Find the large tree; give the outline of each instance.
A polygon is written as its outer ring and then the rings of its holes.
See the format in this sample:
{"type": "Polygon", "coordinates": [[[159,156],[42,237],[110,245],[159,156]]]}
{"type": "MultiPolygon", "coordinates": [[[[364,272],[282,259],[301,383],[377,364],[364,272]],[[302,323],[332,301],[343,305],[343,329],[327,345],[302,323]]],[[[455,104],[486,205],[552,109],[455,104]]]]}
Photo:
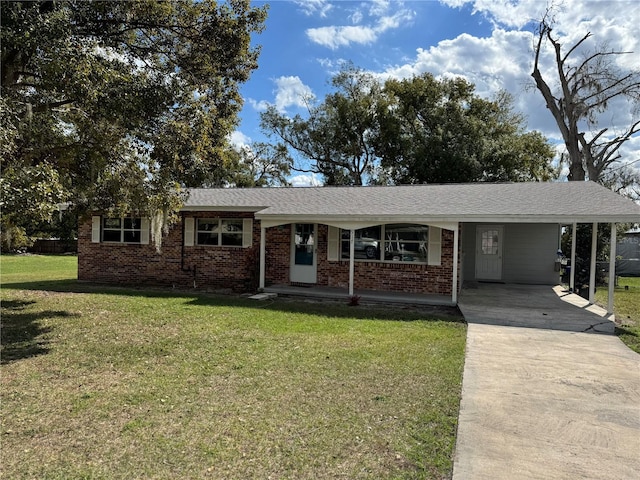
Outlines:
{"type": "Polygon", "coordinates": [[[428,73],[408,79],[387,81],[385,88],[391,107],[380,111],[381,137],[377,147],[383,168],[396,183],[443,183],[458,182],[547,180],[555,174],[551,164],[554,153],[546,139],[537,132],[526,132],[524,116],[514,112],[512,98],[504,91],[493,100],[484,99],[474,94],[474,85],[461,78],[439,79],[428,73]]]}
{"type": "Polygon", "coordinates": [[[510,97],[503,93],[492,102],[474,95],[474,86],[461,78],[439,80],[428,74],[404,80],[389,80],[382,84],[372,75],[349,65],[331,80],[335,90],[320,103],[310,107],[307,116],[296,115],[292,118],[272,107],[262,115],[262,127],[307,164],[302,168],[299,163],[293,168],[322,174],[326,184],[405,183],[438,183],[453,182],[546,180],[555,174],[550,164],[554,153],[547,141],[538,132],[525,132],[524,117],[514,113],[510,97]]]}
{"type": "Polygon", "coordinates": [[[377,102],[382,100],[381,87],[372,76],[349,64],[332,79],[331,83],[335,91],[327,95],[323,102],[313,106],[308,98],[309,107],[306,119],[299,115],[290,118],[272,106],[261,116],[262,129],[296,154],[298,159],[303,158],[303,162],[298,161],[293,167],[296,171],[312,172],[322,174],[326,185],[362,185],[373,175],[377,162],[372,139],[376,129],[376,118],[377,102]]]}
{"type": "Polygon", "coordinates": [[[589,31],[573,44],[563,45],[559,36],[553,30],[553,23],[548,13],[539,24],[534,49],[533,79],[556,123],[564,141],[569,167],[569,180],[612,181],[606,171],[620,159],[620,147],[640,131],[640,119],[637,109],[632,108],[640,102],[640,68],[623,69],[616,60],[631,53],[600,46],[589,49],[588,44],[592,35],[589,31]],[[601,123],[602,115],[616,101],[624,101],[630,108],[632,118],[628,126],[614,132],[601,123]],[[548,47],[553,55],[553,73],[544,74],[543,57],[548,47]]]}
{"type": "Polygon", "coordinates": [[[115,1],[58,0],[54,1],[5,1],[1,2],[2,42],[0,138],[2,149],[3,224],[14,224],[36,212],[46,218],[57,201],[69,200],[82,209],[96,208],[122,212],[165,213],[178,205],[180,187],[219,184],[227,180],[229,156],[227,136],[234,129],[242,102],[238,89],[257,66],[258,49],[250,47],[251,34],[262,30],[266,9],[249,6],[249,0],[159,2],[155,0],[115,1]],[[34,197],[24,174],[29,171],[42,193],[34,197]]]}

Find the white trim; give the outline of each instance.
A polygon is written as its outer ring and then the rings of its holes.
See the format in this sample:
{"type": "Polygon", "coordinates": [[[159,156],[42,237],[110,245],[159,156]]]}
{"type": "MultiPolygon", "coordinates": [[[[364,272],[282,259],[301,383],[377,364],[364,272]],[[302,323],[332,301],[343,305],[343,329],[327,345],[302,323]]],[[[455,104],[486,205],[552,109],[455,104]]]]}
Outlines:
{"type": "Polygon", "coordinates": [[[355,254],[355,230],[351,228],[350,233],[349,266],[349,295],[352,296],[354,295],[354,289],[355,267],[355,260],[354,262],[355,254]]]}
{"type": "Polygon", "coordinates": [[[340,261],[341,246],[341,242],[340,229],[336,227],[332,226],[328,226],[327,241],[327,261],[340,261]]]}
{"type": "Polygon", "coordinates": [[[611,222],[610,248],[609,271],[608,299],[607,313],[611,314],[614,313],[614,298],[615,276],[616,242],[617,231],[616,230],[616,224],[611,222]]]}
{"type": "Polygon", "coordinates": [[[195,238],[195,219],[192,217],[185,217],[184,220],[184,246],[194,246],[195,238]]]}
{"type": "MultiPolygon", "coordinates": [[[[437,266],[441,265],[442,237],[442,229],[438,227],[429,226],[428,233],[427,265],[437,266]]],[[[455,228],[454,233],[458,231],[455,228]]]]}
{"type": "Polygon", "coordinates": [[[589,289],[589,303],[593,304],[595,300],[595,290],[596,268],[597,242],[597,237],[598,223],[593,223],[592,231],[591,248],[590,270],[589,289]]]}
{"type": "Polygon", "coordinates": [[[101,217],[99,216],[92,216],[92,225],[91,242],[94,243],[100,243],[101,239],[101,217]]]}
{"type": "Polygon", "coordinates": [[[452,284],[452,302],[454,305],[457,304],[457,298],[458,290],[457,286],[458,280],[458,264],[459,234],[459,230],[457,229],[453,231],[454,235],[453,256],[453,261],[452,284]]]}
{"type": "Polygon", "coordinates": [[[266,228],[261,225],[260,244],[260,254],[259,277],[259,287],[262,292],[265,288],[265,284],[266,248],[266,228]]]}
{"type": "MultiPolygon", "coordinates": [[[[637,223],[640,219],[637,215],[630,214],[614,215],[581,215],[573,216],[564,214],[490,215],[384,215],[359,216],[330,214],[331,215],[282,215],[257,212],[255,218],[268,222],[268,226],[274,226],[292,223],[317,223],[331,225],[350,230],[350,226],[357,229],[384,223],[408,223],[434,225],[449,230],[454,230],[456,223],[485,223],[489,224],[500,223],[554,223],[564,225],[574,223],[589,223],[593,222],[608,223],[612,222],[621,223],[637,223]]],[[[251,211],[249,208],[240,211],[251,211]]]]}
{"type": "Polygon", "coordinates": [[[575,278],[576,254],[577,232],[577,223],[574,222],[572,225],[572,233],[571,252],[570,275],[570,290],[575,293],[575,278]]]}
{"type": "Polygon", "coordinates": [[[141,220],[141,237],[140,243],[143,244],[149,244],[150,230],[150,222],[148,217],[142,217],[141,220]]]}
{"type": "Polygon", "coordinates": [[[244,248],[249,247],[253,244],[253,219],[249,218],[245,218],[243,221],[242,245],[244,248]]]}

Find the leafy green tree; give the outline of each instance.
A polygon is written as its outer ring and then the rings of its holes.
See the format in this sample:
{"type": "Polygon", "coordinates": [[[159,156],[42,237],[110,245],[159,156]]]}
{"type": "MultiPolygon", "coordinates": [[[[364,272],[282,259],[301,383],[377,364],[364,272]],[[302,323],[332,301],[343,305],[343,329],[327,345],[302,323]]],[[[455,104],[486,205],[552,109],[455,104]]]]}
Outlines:
{"type": "Polygon", "coordinates": [[[554,176],[551,160],[555,152],[539,132],[526,132],[524,116],[513,112],[512,98],[505,92],[501,92],[493,102],[474,95],[474,85],[461,78],[439,80],[429,73],[404,80],[388,80],[384,87],[392,107],[381,111],[381,137],[377,148],[382,166],[396,183],[443,183],[458,182],[547,180],[554,176]]]}
{"type": "Polygon", "coordinates": [[[377,103],[381,98],[381,87],[372,76],[353,66],[349,65],[332,79],[331,85],[337,90],[328,95],[321,104],[309,107],[308,116],[304,119],[300,114],[290,118],[272,106],[261,115],[261,124],[264,131],[277,138],[278,142],[295,152],[303,161],[296,164],[293,170],[318,173],[323,175],[326,185],[362,185],[373,176],[379,161],[374,150],[374,137],[377,126],[377,103]]]}
{"type": "MultiPolygon", "coordinates": [[[[154,0],[112,1],[59,0],[55,1],[3,1],[0,6],[2,43],[0,137],[2,144],[2,189],[17,192],[21,186],[17,172],[31,170],[56,172],[49,179],[49,197],[32,196],[45,218],[51,213],[51,204],[71,200],[80,210],[103,209],[116,213],[143,212],[157,219],[167,219],[167,213],[179,206],[182,187],[224,183],[232,172],[227,137],[237,123],[237,115],[242,104],[238,88],[257,66],[258,49],[250,47],[251,34],[262,31],[266,8],[251,7],[248,0],[159,2],[154,0]]],[[[34,203],[4,203],[2,221],[15,223],[32,213],[23,206],[34,203]]]]}
{"type": "Polygon", "coordinates": [[[298,155],[298,163],[293,169],[304,171],[300,164],[308,165],[307,171],[323,174],[326,184],[407,183],[440,183],[457,182],[547,180],[556,174],[550,163],[555,153],[541,133],[526,131],[524,117],[513,112],[512,99],[504,92],[492,102],[474,95],[474,86],[462,78],[439,80],[428,74],[404,80],[389,80],[381,85],[373,75],[349,65],[331,80],[336,91],[327,95],[322,103],[310,107],[304,119],[300,114],[291,118],[271,107],[262,116],[262,129],[298,155]]]}
{"type": "Polygon", "coordinates": [[[290,174],[291,170],[292,160],[287,149],[282,145],[278,145],[274,146],[263,142],[257,142],[247,146],[240,147],[235,150],[237,166],[235,169],[236,173],[232,176],[231,183],[237,187],[245,188],[250,187],[287,186],[290,184],[287,178],[290,174]]]}

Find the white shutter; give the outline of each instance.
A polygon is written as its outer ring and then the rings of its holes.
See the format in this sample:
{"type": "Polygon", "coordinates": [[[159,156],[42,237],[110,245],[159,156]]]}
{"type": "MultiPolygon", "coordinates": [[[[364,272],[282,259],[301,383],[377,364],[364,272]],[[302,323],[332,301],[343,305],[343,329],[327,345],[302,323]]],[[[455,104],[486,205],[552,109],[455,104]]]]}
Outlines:
{"type": "Polygon", "coordinates": [[[441,265],[441,244],[442,242],[441,237],[442,229],[437,227],[429,226],[428,255],[428,265],[441,265]]]}
{"type": "Polygon", "coordinates": [[[327,261],[340,261],[340,229],[336,227],[330,226],[328,228],[328,236],[327,261]]]}
{"type": "Polygon", "coordinates": [[[141,218],[141,239],[140,243],[143,244],[149,244],[149,240],[150,226],[149,218],[145,217],[141,218]]]}
{"type": "Polygon", "coordinates": [[[188,218],[184,218],[184,246],[192,246],[194,245],[195,223],[194,218],[190,217],[186,217],[188,218]]]}
{"type": "Polygon", "coordinates": [[[253,243],[253,219],[249,218],[245,218],[243,221],[243,247],[250,247],[253,243]]]}
{"type": "Polygon", "coordinates": [[[101,217],[99,216],[92,216],[92,234],[91,239],[92,243],[100,243],[101,225],[101,217]]]}

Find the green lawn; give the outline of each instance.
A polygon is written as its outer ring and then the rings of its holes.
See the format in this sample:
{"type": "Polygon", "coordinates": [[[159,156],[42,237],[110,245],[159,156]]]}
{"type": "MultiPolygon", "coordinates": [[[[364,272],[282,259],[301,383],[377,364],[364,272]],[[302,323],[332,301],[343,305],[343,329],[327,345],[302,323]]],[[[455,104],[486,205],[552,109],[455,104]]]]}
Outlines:
{"type": "MultiPolygon", "coordinates": [[[[619,325],[615,330],[623,342],[636,352],[640,353],[640,277],[620,277],[614,292],[614,312],[616,321],[619,325]]],[[[608,288],[606,287],[598,287],[596,291],[596,302],[606,307],[608,300],[608,288]]]]}
{"type": "Polygon", "coordinates": [[[5,256],[1,258],[2,286],[1,432],[2,456],[1,478],[78,479],[187,478],[276,479],[357,478],[386,479],[448,478],[451,474],[465,347],[465,326],[454,319],[436,320],[414,311],[400,309],[376,310],[339,304],[283,301],[263,303],[237,298],[89,286],[75,282],[75,257],[5,256]]]}

